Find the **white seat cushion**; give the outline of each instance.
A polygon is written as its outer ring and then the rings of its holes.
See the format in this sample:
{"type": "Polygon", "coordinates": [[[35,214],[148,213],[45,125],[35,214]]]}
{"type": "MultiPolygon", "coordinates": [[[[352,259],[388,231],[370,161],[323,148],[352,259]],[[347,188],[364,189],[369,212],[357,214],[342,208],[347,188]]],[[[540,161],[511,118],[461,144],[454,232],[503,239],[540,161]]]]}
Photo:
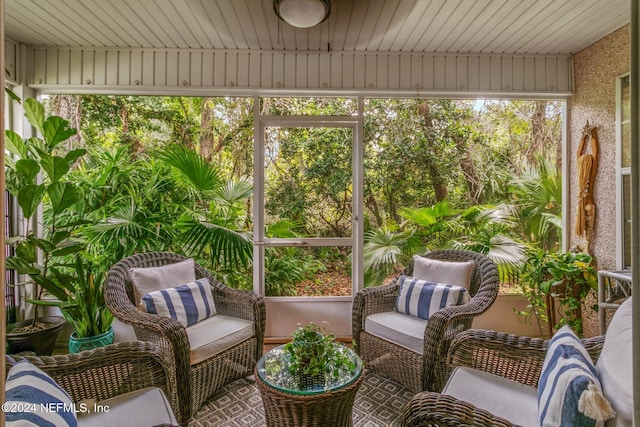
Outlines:
{"type": "Polygon", "coordinates": [[[607,330],[603,348],[596,364],[596,369],[602,385],[604,395],[610,402],[617,414],[615,418],[606,422],[606,426],[625,427],[632,427],[633,404],[632,347],[632,299],[628,298],[616,311],[607,330]]]}
{"type": "Polygon", "coordinates": [[[111,325],[114,332],[114,342],[121,342],[136,341],[137,337],[134,329],[131,325],[124,323],[115,317],[111,325]]]}
{"type": "Polygon", "coordinates": [[[76,403],[76,407],[80,409],[82,405],[91,412],[79,411],[78,427],[128,427],[151,426],[163,424],[178,425],[171,408],[170,404],[161,389],[155,388],[147,388],[124,394],[97,403],[89,402],[76,403]]]}
{"type": "Polygon", "coordinates": [[[537,395],[537,389],[499,376],[465,367],[457,367],[453,372],[442,393],[470,403],[479,408],[486,410],[495,415],[508,420],[515,424],[526,427],[531,426],[539,427],[537,395]]]}
{"type": "Polygon", "coordinates": [[[424,336],[426,325],[428,321],[420,318],[397,312],[383,312],[370,315],[366,317],[364,330],[369,333],[383,339],[394,343],[422,355],[424,347],[424,336]]]}
{"type": "Polygon", "coordinates": [[[212,317],[205,319],[186,328],[191,351],[190,356],[190,364],[194,365],[239,343],[249,338],[253,335],[253,323],[243,319],[217,314],[212,317]]]}

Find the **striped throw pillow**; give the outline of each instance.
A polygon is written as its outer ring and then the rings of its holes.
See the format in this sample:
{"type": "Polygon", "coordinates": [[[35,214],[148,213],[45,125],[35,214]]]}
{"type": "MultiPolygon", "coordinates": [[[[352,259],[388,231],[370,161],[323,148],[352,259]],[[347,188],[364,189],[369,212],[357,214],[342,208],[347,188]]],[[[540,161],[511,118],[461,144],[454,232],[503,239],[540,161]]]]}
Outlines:
{"type": "Polygon", "coordinates": [[[2,408],[5,413],[6,426],[33,426],[42,427],[47,426],[56,427],[77,426],[77,419],[74,406],[71,397],[46,373],[28,361],[23,360],[14,365],[8,372],[6,383],[5,403],[2,408]]]}
{"type": "Polygon", "coordinates": [[[432,282],[416,278],[409,276],[401,275],[399,279],[400,291],[396,300],[395,311],[418,317],[427,320],[436,312],[446,307],[460,305],[470,301],[470,296],[464,287],[432,282]]]}
{"type": "Polygon", "coordinates": [[[187,327],[216,314],[216,311],[209,281],[205,277],[190,283],[167,289],[150,292],[142,297],[141,302],[148,313],[156,314],[163,317],[168,317],[177,320],[187,327]]]}
{"type": "Polygon", "coordinates": [[[557,426],[591,427],[616,415],[603,394],[601,385],[597,376],[595,367],[588,353],[582,343],[569,326],[563,326],[554,335],[551,340],[546,354],[538,384],[538,409],[539,419],[542,427],[557,426]]]}

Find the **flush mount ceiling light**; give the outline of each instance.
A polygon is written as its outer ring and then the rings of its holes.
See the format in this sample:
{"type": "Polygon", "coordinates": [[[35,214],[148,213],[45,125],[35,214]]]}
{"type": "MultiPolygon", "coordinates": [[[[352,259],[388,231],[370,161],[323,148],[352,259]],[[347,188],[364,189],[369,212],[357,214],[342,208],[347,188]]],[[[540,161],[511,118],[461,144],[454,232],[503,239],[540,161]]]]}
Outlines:
{"type": "Polygon", "coordinates": [[[273,0],[274,10],[279,19],[295,27],[302,28],[307,28],[312,27],[321,23],[327,19],[331,10],[331,0],[273,0]]]}

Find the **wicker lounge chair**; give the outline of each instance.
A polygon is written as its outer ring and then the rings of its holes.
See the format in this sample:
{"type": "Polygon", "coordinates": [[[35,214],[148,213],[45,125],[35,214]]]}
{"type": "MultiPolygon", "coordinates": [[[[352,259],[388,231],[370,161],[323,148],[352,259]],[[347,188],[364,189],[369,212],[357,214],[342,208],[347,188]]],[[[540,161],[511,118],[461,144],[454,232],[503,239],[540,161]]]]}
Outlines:
{"type": "MultiPolygon", "coordinates": [[[[401,383],[414,392],[426,390],[440,391],[446,382],[450,372],[445,362],[450,343],[456,334],[471,327],[473,318],[488,309],[497,297],[499,284],[497,269],[494,263],[483,255],[473,252],[461,250],[439,250],[428,253],[425,257],[433,260],[463,262],[473,260],[476,264],[471,276],[469,292],[472,297],[471,301],[465,304],[446,308],[437,312],[427,321],[423,341],[422,352],[417,352],[395,342],[388,341],[365,330],[366,317],[375,313],[392,312],[399,292],[399,285],[397,279],[386,285],[363,289],[354,297],[352,326],[355,347],[368,369],[376,371],[401,383]]],[[[413,273],[414,261],[405,269],[404,274],[410,277],[413,273]]]]}
{"type": "MultiPolygon", "coordinates": [[[[46,373],[69,394],[72,400],[80,409],[80,402],[96,402],[108,410],[106,414],[79,414],[78,425],[129,425],[146,422],[157,424],[173,425],[176,421],[173,415],[179,411],[173,404],[171,409],[166,408],[167,400],[163,397],[170,395],[171,372],[160,352],[158,347],[148,342],[118,343],[95,349],[73,354],[50,356],[27,356],[5,355],[7,371],[22,360],[26,360],[46,373]],[[130,413],[131,406],[137,406],[137,413],[130,413]],[[155,388],[162,390],[160,394],[155,388]]],[[[28,401],[20,400],[25,406],[28,401]]]]}
{"type": "Polygon", "coordinates": [[[597,425],[606,420],[606,425],[631,426],[634,411],[632,366],[634,356],[632,349],[634,331],[633,316],[633,301],[629,297],[615,312],[606,335],[580,340],[566,326],[558,330],[550,340],[510,335],[501,332],[471,329],[459,334],[451,345],[447,364],[454,370],[442,393],[426,392],[417,393],[404,407],[402,426],[482,426],[597,425]]]}
{"type": "Polygon", "coordinates": [[[178,254],[157,252],[133,255],[120,261],[110,269],[105,285],[105,300],[109,308],[120,321],[133,326],[138,339],[151,341],[158,345],[173,366],[175,389],[178,396],[172,397],[178,400],[180,411],[177,415],[181,423],[188,421],[196,410],[218,390],[227,383],[251,374],[262,352],[265,324],[265,308],[263,298],[252,292],[236,290],[228,287],[216,280],[205,268],[195,263],[195,278],[207,278],[211,286],[217,314],[252,323],[250,336],[239,342],[223,346],[223,350],[214,353],[201,360],[201,356],[194,359],[186,328],[176,320],[158,316],[141,311],[136,307],[130,272],[130,268],[160,267],[188,259],[178,254]]]}
{"type": "MultiPolygon", "coordinates": [[[[471,329],[460,334],[451,345],[449,363],[450,368],[461,366],[485,372],[532,387],[537,387],[549,341],[535,338],[524,337],[493,331],[471,329]]],[[[405,406],[402,422],[402,426],[492,426],[508,427],[515,426],[511,421],[452,396],[433,392],[420,392],[405,406]]],[[[604,336],[581,340],[594,361],[599,357],[604,341],[604,336]]],[[[501,396],[493,393],[491,398],[499,400],[501,396]]],[[[487,393],[487,390],[477,390],[478,394],[487,393]]]]}

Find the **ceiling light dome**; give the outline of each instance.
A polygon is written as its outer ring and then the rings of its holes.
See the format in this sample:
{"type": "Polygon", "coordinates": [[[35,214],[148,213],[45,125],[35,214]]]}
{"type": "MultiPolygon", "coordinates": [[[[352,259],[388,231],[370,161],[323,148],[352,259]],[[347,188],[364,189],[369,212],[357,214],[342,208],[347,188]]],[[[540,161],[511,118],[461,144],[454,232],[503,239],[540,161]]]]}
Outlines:
{"type": "Polygon", "coordinates": [[[293,26],[300,28],[308,28],[319,24],[328,18],[331,10],[331,0],[274,0],[273,3],[275,12],[278,17],[285,22],[293,26]]]}

